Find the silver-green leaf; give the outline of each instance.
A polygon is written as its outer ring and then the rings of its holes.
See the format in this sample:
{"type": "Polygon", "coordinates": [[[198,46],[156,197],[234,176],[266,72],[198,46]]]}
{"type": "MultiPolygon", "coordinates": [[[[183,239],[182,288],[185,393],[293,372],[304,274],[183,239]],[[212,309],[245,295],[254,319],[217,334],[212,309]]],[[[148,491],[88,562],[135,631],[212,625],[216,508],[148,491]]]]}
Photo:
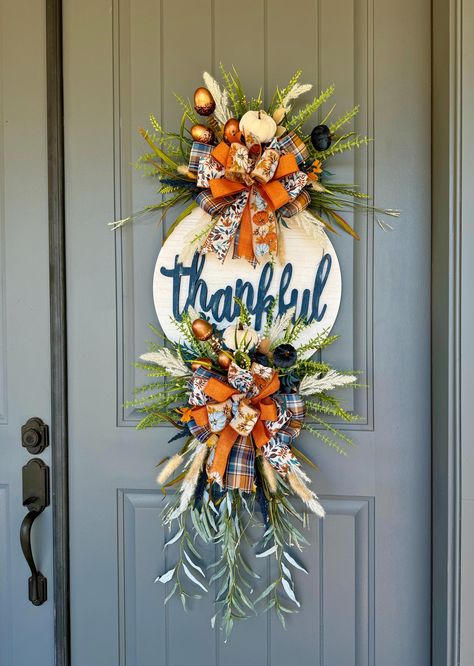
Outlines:
{"type": "Polygon", "coordinates": [[[157,577],[154,582],[159,582],[164,584],[170,581],[172,578],[177,567],[173,567],[173,568],[169,570],[160,576],[157,577]]]}
{"type": "Polygon", "coordinates": [[[207,590],[205,586],[194,576],[186,565],[187,564],[183,563],[183,568],[185,572],[185,573],[190,580],[200,587],[206,592],[207,592],[207,590]]]}
{"type": "Polygon", "coordinates": [[[283,554],[287,561],[295,567],[300,570],[307,574],[308,574],[308,571],[301,565],[290,555],[285,551],[283,554]]]}

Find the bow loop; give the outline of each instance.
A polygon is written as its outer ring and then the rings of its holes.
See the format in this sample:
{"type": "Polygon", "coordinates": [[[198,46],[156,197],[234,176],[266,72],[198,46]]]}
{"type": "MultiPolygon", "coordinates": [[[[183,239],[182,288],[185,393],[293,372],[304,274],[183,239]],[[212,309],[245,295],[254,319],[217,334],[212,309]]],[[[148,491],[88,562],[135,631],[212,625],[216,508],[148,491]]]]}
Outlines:
{"type": "Polygon", "coordinates": [[[222,142],[213,148],[195,142],[192,147],[189,168],[198,173],[197,186],[205,189],[195,200],[206,212],[219,215],[201,249],[202,253],[214,252],[222,263],[226,259],[232,241],[234,243],[234,256],[246,258],[255,265],[259,260],[276,255],[278,248],[277,224],[276,211],[281,210],[288,216],[304,210],[309,202],[309,196],[301,196],[307,183],[307,175],[298,169],[307,154],[306,146],[296,134],[290,133],[281,139],[274,139],[263,149],[251,134],[245,134],[245,144],[234,142],[230,146],[222,142]]]}
{"type": "Polygon", "coordinates": [[[278,375],[271,369],[254,362],[249,370],[244,369],[232,362],[226,378],[201,366],[196,370],[190,383],[190,404],[194,405],[191,411],[191,419],[188,423],[191,433],[201,442],[213,442],[217,434],[217,442],[211,454],[208,471],[211,478],[228,488],[239,488],[247,492],[253,489],[255,449],[259,449],[278,473],[285,475],[290,467],[299,465],[291,449],[291,442],[299,434],[305,413],[305,402],[298,394],[278,394],[280,384],[278,375]]]}

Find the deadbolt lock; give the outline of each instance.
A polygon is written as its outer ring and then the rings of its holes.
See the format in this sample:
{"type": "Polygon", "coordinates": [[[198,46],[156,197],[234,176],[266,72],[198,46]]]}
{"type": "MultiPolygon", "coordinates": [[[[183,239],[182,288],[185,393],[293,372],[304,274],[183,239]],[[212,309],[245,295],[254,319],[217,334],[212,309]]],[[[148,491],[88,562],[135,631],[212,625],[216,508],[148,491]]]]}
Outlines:
{"type": "Polygon", "coordinates": [[[49,444],[49,435],[48,426],[38,417],[32,417],[21,428],[21,438],[22,446],[27,449],[30,454],[35,455],[41,454],[49,444]]]}

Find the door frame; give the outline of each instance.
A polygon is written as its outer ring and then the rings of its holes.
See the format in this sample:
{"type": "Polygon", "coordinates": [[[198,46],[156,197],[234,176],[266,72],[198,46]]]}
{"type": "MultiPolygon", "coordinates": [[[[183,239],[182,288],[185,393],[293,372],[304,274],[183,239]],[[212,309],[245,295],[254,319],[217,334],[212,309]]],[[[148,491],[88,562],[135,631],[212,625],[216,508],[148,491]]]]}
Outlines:
{"type": "Polygon", "coordinates": [[[55,666],[70,666],[71,656],[69,540],[68,445],[68,401],[67,356],[66,291],[65,204],[64,179],[64,144],[62,20],[62,0],[45,0],[46,18],[47,114],[48,175],[48,218],[49,240],[51,390],[51,401],[52,511],[53,515],[54,609],[55,666]]]}
{"type": "MultiPolygon", "coordinates": [[[[437,517],[432,526],[432,666],[455,666],[459,663],[460,605],[460,394],[460,306],[461,156],[462,38],[461,21],[463,0],[432,0],[432,165],[432,266],[437,268],[432,271],[432,404],[432,515],[437,517]],[[452,174],[446,190],[446,172],[452,174]],[[445,164],[445,169],[436,169],[437,164],[445,164]]],[[[51,371],[51,419],[55,632],[55,666],[70,666],[71,654],[69,544],[67,366],[66,281],[64,163],[62,16],[62,0],[46,0],[48,179],[50,275],[51,371]]]]}
{"type": "Polygon", "coordinates": [[[462,154],[462,106],[463,84],[462,74],[463,44],[462,17],[464,0],[432,0],[432,434],[432,666],[456,666],[460,663],[461,497],[461,303],[462,154]],[[436,167],[440,164],[444,164],[443,170],[436,167]]]}

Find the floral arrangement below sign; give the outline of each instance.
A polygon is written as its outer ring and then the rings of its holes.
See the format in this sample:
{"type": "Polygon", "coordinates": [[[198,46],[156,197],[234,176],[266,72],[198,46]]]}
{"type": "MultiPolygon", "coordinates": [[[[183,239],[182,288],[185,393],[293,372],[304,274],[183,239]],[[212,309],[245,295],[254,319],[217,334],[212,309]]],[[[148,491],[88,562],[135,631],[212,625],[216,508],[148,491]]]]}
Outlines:
{"type": "MultiPolygon", "coordinates": [[[[397,210],[376,208],[369,203],[369,196],[361,192],[357,186],[334,182],[326,166],[328,159],[368,143],[369,138],[345,128],[358,113],[358,106],[332,121],[333,106],[310,132],[305,129],[307,123],[331,97],[335,90],[333,85],[297,110],[298,99],[312,89],[311,84],[300,84],[301,71],[297,72],[283,89],[277,88],[268,107],[264,109],[262,97],[247,98],[236,70],[229,72],[222,67],[223,87],[206,71],[203,76],[206,87],[199,87],[194,94],[194,103],[178,97],[184,111],[178,132],[167,131],[151,116],[152,132],[140,131],[152,150],[141,157],[138,164],[149,175],[159,178],[161,200],[136,214],[111,224],[114,229],[143,214],[158,211],[165,213],[177,205],[183,207],[171,230],[198,205],[207,214],[188,240],[192,250],[202,253],[214,253],[223,262],[231,249],[235,258],[244,258],[255,264],[278,256],[280,225],[302,229],[310,235],[324,229],[334,233],[338,227],[358,240],[358,235],[344,218],[345,211],[364,210],[394,216],[400,215],[397,210]]],[[[383,228],[390,226],[378,219],[383,228]]]]}
{"type": "Polygon", "coordinates": [[[302,531],[306,524],[306,509],[323,518],[325,511],[309,484],[310,480],[300,463],[316,466],[294,444],[303,428],[341,453],[352,440],[325,420],[328,415],[350,422],[358,418],[345,411],[332,391],[337,388],[357,385],[355,375],[335,370],[326,363],[308,358],[334,342],[336,336],[319,336],[298,347],[293,344],[306,324],[301,318],[294,321],[294,309],[274,318],[276,299],[268,313],[265,328],[260,335],[250,326],[251,316],[241,301],[239,321],[220,331],[191,308],[176,324],[182,341],[171,343],[170,347],[154,344],[137,365],[146,371],[151,382],[137,390],[139,397],[132,404],[144,413],[139,429],[170,421],[179,431],[169,442],[185,439],[181,450],[162,461],[158,479],[164,491],[176,485],[163,514],[164,524],[178,526],[165,547],[175,544],[179,553],[174,565],[155,580],[172,586],[165,600],[177,594],[186,608],[187,598],[194,598],[213,583],[217,583],[216,610],[212,623],[218,618],[227,638],[236,619],[243,619],[259,610],[274,608],[283,624],[285,614],[295,612],[299,606],[293,579],[295,569],[307,573],[293,552],[307,543],[302,531]],[[249,549],[258,558],[273,557],[276,563],[274,579],[260,590],[258,575],[248,560],[249,549]],[[207,544],[215,544],[220,551],[217,560],[209,565],[200,554],[198,536],[207,544]],[[264,523],[257,543],[250,544],[249,531],[258,522],[264,523]],[[296,500],[302,511],[291,501],[296,500]]]}

